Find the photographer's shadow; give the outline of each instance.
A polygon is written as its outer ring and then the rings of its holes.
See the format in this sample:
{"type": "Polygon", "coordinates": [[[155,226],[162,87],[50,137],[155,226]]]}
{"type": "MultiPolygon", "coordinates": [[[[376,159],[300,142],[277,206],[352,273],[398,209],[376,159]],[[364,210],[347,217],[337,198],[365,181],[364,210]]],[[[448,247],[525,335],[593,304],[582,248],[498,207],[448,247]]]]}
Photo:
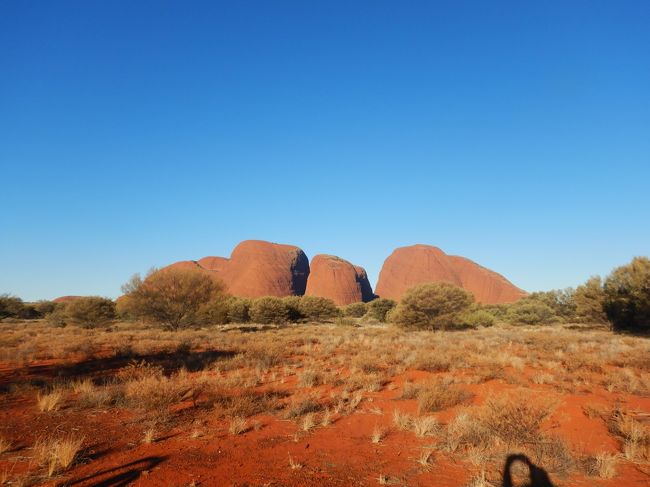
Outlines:
{"type": "Polygon", "coordinates": [[[529,470],[529,481],[522,487],[555,487],[546,471],[542,468],[534,464],[526,455],[520,454],[512,454],[508,456],[504,466],[502,487],[514,487],[511,470],[514,463],[519,462],[525,463],[529,470]]]}

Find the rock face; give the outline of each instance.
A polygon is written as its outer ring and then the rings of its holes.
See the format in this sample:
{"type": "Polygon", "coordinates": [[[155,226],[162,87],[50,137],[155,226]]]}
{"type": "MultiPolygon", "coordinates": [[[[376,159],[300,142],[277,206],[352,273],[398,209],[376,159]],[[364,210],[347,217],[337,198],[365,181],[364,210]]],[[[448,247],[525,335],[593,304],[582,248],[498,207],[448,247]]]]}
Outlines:
{"type": "Polygon", "coordinates": [[[478,303],[495,304],[513,302],[526,295],[524,291],[516,287],[500,274],[483,267],[466,258],[448,255],[438,248],[420,244],[407,247],[398,248],[386,259],[380,273],[376,291],[379,296],[398,300],[407,289],[420,283],[444,281],[459,286],[472,293],[478,303]]]}
{"type": "Polygon", "coordinates": [[[256,240],[242,241],[233,251],[230,259],[212,256],[203,258],[197,261],[179,261],[168,267],[198,269],[223,281],[229,293],[236,296],[248,297],[301,295],[305,292],[309,270],[309,263],[307,257],[301,249],[295,246],[279,244],[256,240]]]}
{"type": "Polygon", "coordinates": [[[329,298],[338,305],[345,305],[353,303],[370,301],[373,297],[372,290],[365,271],[362,267],[356,266],[345,260],[335,256],[327,255],[317,255],[312,258],[310,266],[310,271],[305,294],[315,296],[329,298]]]}
{"type": "Polygon", "coordinates": [[[249,240],[240,243],[233,251],[230,259],[223,273],[225,282],[231,294],[238,296],[252,297],[300,295],[304,294],[310,269],[308,260],[304,252],[296,246],[277,244],[262,241],[249,240]]]}

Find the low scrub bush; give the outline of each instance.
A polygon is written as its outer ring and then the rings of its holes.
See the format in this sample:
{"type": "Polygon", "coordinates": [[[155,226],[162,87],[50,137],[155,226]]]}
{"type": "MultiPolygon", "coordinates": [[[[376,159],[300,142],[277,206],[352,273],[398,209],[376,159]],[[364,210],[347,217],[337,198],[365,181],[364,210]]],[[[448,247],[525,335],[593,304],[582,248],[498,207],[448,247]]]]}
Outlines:
{"type": "Polygon", "coordinates": [[[288,322],[289,311],[285,303],[282,298],[271,296],[254,299],[250,308],[250,317],[252,322],[263,324],[280,324],[288,322]]]}
{"type": "Polygon", "coordinates": [[[128,308],[132,314],[153,323],[165,325],[174,330],[193,324],[198,320],[197,316],[202,307],[213,301],[217,300],[223,296],[225,287],[221,282],[216,280],[211,276],[197,270],[187,269],[169,268],[157,271],[152,271],[143,281],[137,274],[122,288],[130,301],[128,308]]]}
{"type": "Polygon", "coordinates": [[[230,298],[226,296],[220,296],[204,304],[200,307],[197,313],[197,321],[201,323],[213,325],[222,325],[230,322],[229,312],[230,306],[230,298]]]}
{"type": "Polygon", "coordinates": [[[558,321],[558,317],[554,314],[553,309],[544,303],[527,300],[520,300],[509,307],[506,317],[507,321],[513,324],[536,325],[541,325],[550,324],[558,321]]]}
{"type": "Polygon", "coordinates": [[[379,298],[374,300],[367,303],[367,312],[366,316],[377,320],[381,322],[387,322],[387,314],[395,307],[397,303],[393,300],[385,298],[379,298]]]}
{"type": "Polygon", "coordinates": [[[245,323],[250,321],[250,309],[252,302],[250,299],[246,298],[236,297],[232,297],[228,303],[228,318],[229,322],[234,323],[245,323]]]}
{"type": "Polygon", "coordinates": [[[333,301],[327,298],[312,296],[301,296],[299,303],[299,309],[301,313],[307,320],[314,321],[322,321],[336,317],[339,313],[338,309],[333,301]]]}
{"type": "Polygon", "coordinates": [[[604,285],[604,292],[605,296],[604,307],[607,316],[615,328],[621,330],[650,330],[650,260],[646,257],[638,257],[633,259],[630,264],[616,268],[606,279],[604,285]]]}
{"type": "Polygon", "coordinates": [[[368,311],[368,304],[361,302],[353,303],[346,306],[342,308],[342,312],[344,316],[348,317],[359,318],[363,317],[368,311]]]}
{"type": "Polygon", "coordinates": [[[116,318],[116,313],[115,304],[111,299],[93,296],[89,297],[80,297],[66,304],[65,309],[65,322],[87,328],[94,328],[108,324],[116,318]]]}
{"type": "Polygon", "coordinates": [[[287,308],[288,316],[288,320],[292,322],[298,322],[305,318],[301,306],[302,297],[298,296],[287,296],[282,299],[287,308]]]}
{"type": "Polygon", "coordinates": [[[460,314],[471,306],[473,299],[472,295],[466,291],[454,285],[440,282],[442,283],[422,284],[409,289],[404,295],[391,317],[393,323],[403,328],[412,329],[446,329],[458,326],[460,314]]]}
{"type": "Polygon", "coordinates": [[[496,317],[487,310],[479,309],[475,309],[466,312],[460,315],[458,324],[461,326],[473,328],[493,326],[496,322],[496,317]]]}

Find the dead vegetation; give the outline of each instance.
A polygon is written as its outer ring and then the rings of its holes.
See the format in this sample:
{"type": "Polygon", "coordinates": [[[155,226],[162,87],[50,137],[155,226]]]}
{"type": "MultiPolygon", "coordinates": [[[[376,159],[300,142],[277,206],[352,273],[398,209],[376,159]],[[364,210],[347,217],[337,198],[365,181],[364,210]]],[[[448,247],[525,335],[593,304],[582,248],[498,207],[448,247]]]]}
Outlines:
{"type": "MultiPolygon", "coordinates": [[[[480,473],[498,471],[508,453],[521,452],[553,475],[580,475],[615,480],[626,463],[646,467],[650,462],[650,436],[647,425],[617,402],[622,397],[645,398],[650,392],[650,342],[644,338],[615,335],[608,331],[557,326],[544,328],[496,326],[492,328],[458,332],[405,332],[389,327],[373,325],[353,327],[318,325],[281,327],[248,325],[245,332],[233,325],[169,332],[133,323],[117,323],[102,332],[70,327],[56,329],[37,321],[28,327],[21,323],[1,323],[0,346],[3,361],[20,372],[7,377],[3,386],[4,398],[24,398],[41,424],[61,422],[71,415],[121,412],[139,425],[135,443],[156,444],[175,427],[188,438],[210,437],[216,430],[235,441],[251,437],[274,421],[289,424],[298,438],[318,437],[329,428],[338,428],[342,419],[372,416],[372,424],[359,435],[362,442],[389,451],[388,446],[397,441],[415,445],[409,457],[420,471],[434,470],[447,461],[463,462],[478,482],[495,483],[493,476],[480,473]],[[611,401],[609,407],[585,401],[581,411],[590,421],[601,421],[621,444],[620,451],[585,455],[562,436],[563,398],[568,394],[587,397],[595,392],[611,401]],[[27,365],[41,359],[54,362],[48,375],[31,377],[27,365]],[[205,426],[210,420],[218,423],[212,429],[205,426]]],[[[29,441],[34,453],[34,475],[65,476],[77,463],[84,443],[83,436],[36,435],[29,441]]],[[[0,455],[5,455],[22,438],[4,431],[0,437],[0,455]]]]}

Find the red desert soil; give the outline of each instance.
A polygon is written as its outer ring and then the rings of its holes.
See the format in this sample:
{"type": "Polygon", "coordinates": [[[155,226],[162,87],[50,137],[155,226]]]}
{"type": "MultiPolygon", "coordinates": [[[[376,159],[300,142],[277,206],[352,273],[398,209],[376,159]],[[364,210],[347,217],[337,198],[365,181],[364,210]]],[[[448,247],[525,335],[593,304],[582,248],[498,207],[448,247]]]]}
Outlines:
{"type": "Polygon", "coordinates": [[[356,266],[345,260],[335,256],[327,255],[317,255],[312,258],[308,280],[305,294],[315,296],[329,298],[338,305],[345,305],[353,303],[370,301],[374,296],[366,272],[362,267],[356,266]]]}
{"type": "MultiPolygon", "coordinates": [[[[173,419],[167,428],[158,430],[153,444],[142,444],[143,429],[148,418],[139,413],[119,408],[76,409],[72,397],[61,411],[40,414],[36,408],[33,389],[27,385],[51,380],[65,371],[93,378],[97,383],[110,378],[130,361],[99,352],[90,362],[73,363],[69,360],[50,360],[19,365],[0,363],[0,385],[15,392],[0,396],[0,430],[15,440],[13,452],[0,458],[0,469],[17,475],[34,465],[20,459],[29,458],[28,448],[39,438],[65,430],[83,436],[87,445],[82,462],[71,470],[43,484],[50,486],[109,486],[126,485],[149,486],[352,486],[379,485],[379,475],[385,475],[397,485],[451,487],[466,485],[471,476],[471,467],[434,448],[431,467],[424,468],[415,462],[423,448],[436,443],[432,437],[418,438],[411,432],[398,430],[392,422],[394,408],[416,416],[417,400],[399,400],[405,380],[420,381],[435,377],[439,373],[411,370],[389,378],[381,391],[364,393],[359,407],[349,415],[332,415],[333,424],[303,431],[295,421],[264,413],[249,418],[250,430],[235,437],[228,432],[228,423],[210,410],[197,406],[190,400],[172,406],[173,419]],[[386,429],[386,436],[376,445],[369,440],[376,426],[386,429]]],[[[549,385],[531,385],[537,396],[557,398],[559,405],[553,415],[544,422],[543,429],[561,437],[583,454],[620,451],[619,441],[610,436],[602,418],[586,416],[583,408],[623,405],[630,410],[650,411],[650,398],[609,392],[598,386],[592,391],[561,394],[549,385]]],[[[629,464],[621,464],[615,479],[595,479],[576,474],[555,481],[560,485],[613,487],[650,485],[648,474],[629,464]]],[[[257,391],[285,391],[327,398],[339,389],[336,385],[322,385],[311,388],[298,387],[296,374],[302,372],[300,367],[284,379],[267,370],[257,391]]],[[[482,404],[488,396],[518,389],[518,382],[533,374],[531,370],[505,367],[511,383],[499,379],[477,384],[467,384],[462,387],[472,393],[471,404],[482,404]]],[[[443,425],[454,417],[462,406],[456,406],[432,415],[443,425]]],[[[208,375],[228,375],[218,371],[203,371],[208,375]]],[[[350,371],[342,369],[335,372],[345,375],[350,371]]],[[[337,363],[334,355],[328,363],[337,363]]]]}
{"type": "Polygon", "coordinates": [[[527,294],[509,282],[506,278],[463,257],[447,255],[437,247],[419,244],[411,246],[398,248],[386,259],[381,270],[375,292],[378,296],[398,300],[406,290],[413,286],[421,283],[443,281],[462,287],[473,294],[477,302],[488,304],[496,304],[513,302],[527,294]]]}

